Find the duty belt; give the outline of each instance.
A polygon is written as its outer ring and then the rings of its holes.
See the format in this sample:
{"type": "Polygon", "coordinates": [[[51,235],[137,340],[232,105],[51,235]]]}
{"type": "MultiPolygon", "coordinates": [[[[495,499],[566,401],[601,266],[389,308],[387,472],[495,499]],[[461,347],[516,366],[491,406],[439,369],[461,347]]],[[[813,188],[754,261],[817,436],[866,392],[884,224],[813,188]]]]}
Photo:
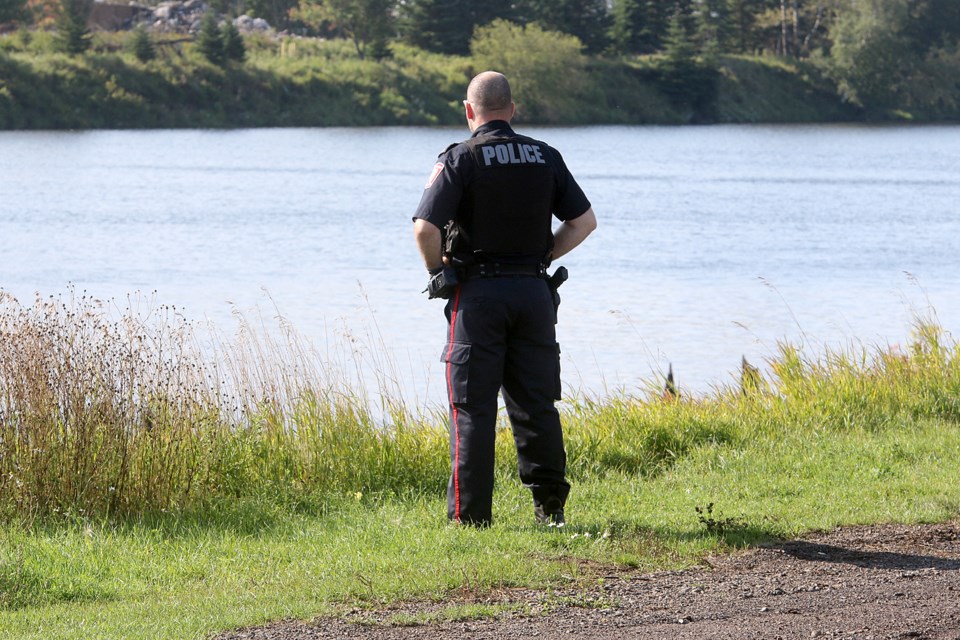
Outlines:
{"type": "Polygon", "coordinates": [[[541,265],[519,264],[479,263],[458,269],[458,274],[464,279],[519,276],[546,277],[546,269],[541,265]]]}

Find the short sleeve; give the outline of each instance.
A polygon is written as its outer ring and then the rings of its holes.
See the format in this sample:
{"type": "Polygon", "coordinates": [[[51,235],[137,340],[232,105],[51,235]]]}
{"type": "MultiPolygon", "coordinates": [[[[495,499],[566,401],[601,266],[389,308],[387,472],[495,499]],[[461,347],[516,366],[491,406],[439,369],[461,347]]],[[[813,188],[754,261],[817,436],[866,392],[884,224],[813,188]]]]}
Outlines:
{"type": "Polygon", "coordinates": [[[456,214],[464,193],[464,150],[458,146],[450,149],[441,155],[433,166],[427,179],[421,199],[414,215],[414,219],[423,219],[442,229],[456,214]]]}
{"type": "Polygon", "coordinates": [[[568,169],[560,153],[555,150],[557,174],[557,186],[556,201],[553,214],[559,219],[563,221],[574,219],[585,213],[590,208],[591,204],[582,189],[568,169]]]}

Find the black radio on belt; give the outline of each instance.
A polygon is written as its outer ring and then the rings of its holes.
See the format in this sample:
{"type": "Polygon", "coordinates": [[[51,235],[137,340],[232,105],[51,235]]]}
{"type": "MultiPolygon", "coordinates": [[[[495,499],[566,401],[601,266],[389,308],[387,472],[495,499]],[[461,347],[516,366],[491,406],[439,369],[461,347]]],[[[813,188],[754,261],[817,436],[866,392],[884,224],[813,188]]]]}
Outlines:
{"type": "Polygon", "coordinates": [[[449,267],[444,267],[437,273],[431,276],[426,291],[429,299],[439,298],[448,299],[452,296],[455,289],[459,282],[455,268],[449,267]]]}

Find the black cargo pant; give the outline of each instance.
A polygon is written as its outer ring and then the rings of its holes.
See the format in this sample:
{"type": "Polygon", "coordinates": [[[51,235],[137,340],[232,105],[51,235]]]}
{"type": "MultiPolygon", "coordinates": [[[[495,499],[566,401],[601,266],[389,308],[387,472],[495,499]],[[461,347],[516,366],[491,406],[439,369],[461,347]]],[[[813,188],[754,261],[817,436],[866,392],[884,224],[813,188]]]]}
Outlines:
{"type": "Polygon", "coordinates": [[[538,277],[516,276],[476,279],[462,283],[447,304],[448,334],[443,356],[450,406],[450,436],[451,476],[448,487],[448,516],[451,520],[482,525],[491,523],[494,476],[495,429],[498,407],[498,392],[502,391],[518,454],[520,480],[532,493],[535,506],[547,504],[553,509],[565,503],[570,487],[565,478],[566,458],[560,421],[554,402],[560,398],[559,348],[555,332],[556,314],[552,295],[545,280],[538,277]]]}

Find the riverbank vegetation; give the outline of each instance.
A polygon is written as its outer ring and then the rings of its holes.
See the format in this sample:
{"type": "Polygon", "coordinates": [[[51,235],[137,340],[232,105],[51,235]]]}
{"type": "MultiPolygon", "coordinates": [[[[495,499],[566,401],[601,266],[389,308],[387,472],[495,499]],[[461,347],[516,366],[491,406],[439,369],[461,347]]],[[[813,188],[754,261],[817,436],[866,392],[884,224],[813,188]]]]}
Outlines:
{"type": "Polygon", "coordinates": [[[495,2],[482,5],[455,0],[277,0],[217,0],[204,26],[178,31],[143,18],[152,27],[119,32],[89,31],[82,19],[90,4],[79,0],[52,2],[1,0],[0,19],[9,29],[0,39],[0,128],[196,127],[455,124],[461,120],[460,103],[466,82],[474,72],[493,66],[513,78],[521,122],[541,124],[834,121],[859,120],[948,120],[960,117],[960,7],[952,0],[679,0],[595,2],[495,2]],[[230,17],[243,13],[268,19],[276,29],[240,35],[230,17]],[[231,55],[217,53],[229,43],[231,55]]]}
{"type": "Polygon", "coordinates": [[[706,395],[661,399],[656,380],[647,391],[604,398],[568,398],[563,404],[572,494],[565,529],[534,527],[529,497],[516,478],[516,460],[508,427],[498,431],[495,525],[483,531],[446,525],[444,501],[449,453],[442,408],[411,407],[390,392],[390,367],[357,339],[340,355],[316,352],[284,325],[272,330],[244,320],[232,341],[205,336],[175,310],[134,299],[123,305],[80,297],[41,299],[25,305],[3,294],[0,313],[0,635],[12,638],[201,637],[219,630],[281,618],[305,617],[410,598],[442,599],[453,590],[523,585],[540,587],[601,578],[612,567],[649,569],[684,566],[723,549],[839,524],[950,519],[960,510],[955,460],[960,456],[960,347],[933,322],[918,320],[911,343],[899,348],[858,345],[817,355],[786,343],[771,355],[764,376],[751,370],[741,381],[706,395]],[[351,382],[350,368],[377,370],[380,389],[367,391],[351,382]]]}

